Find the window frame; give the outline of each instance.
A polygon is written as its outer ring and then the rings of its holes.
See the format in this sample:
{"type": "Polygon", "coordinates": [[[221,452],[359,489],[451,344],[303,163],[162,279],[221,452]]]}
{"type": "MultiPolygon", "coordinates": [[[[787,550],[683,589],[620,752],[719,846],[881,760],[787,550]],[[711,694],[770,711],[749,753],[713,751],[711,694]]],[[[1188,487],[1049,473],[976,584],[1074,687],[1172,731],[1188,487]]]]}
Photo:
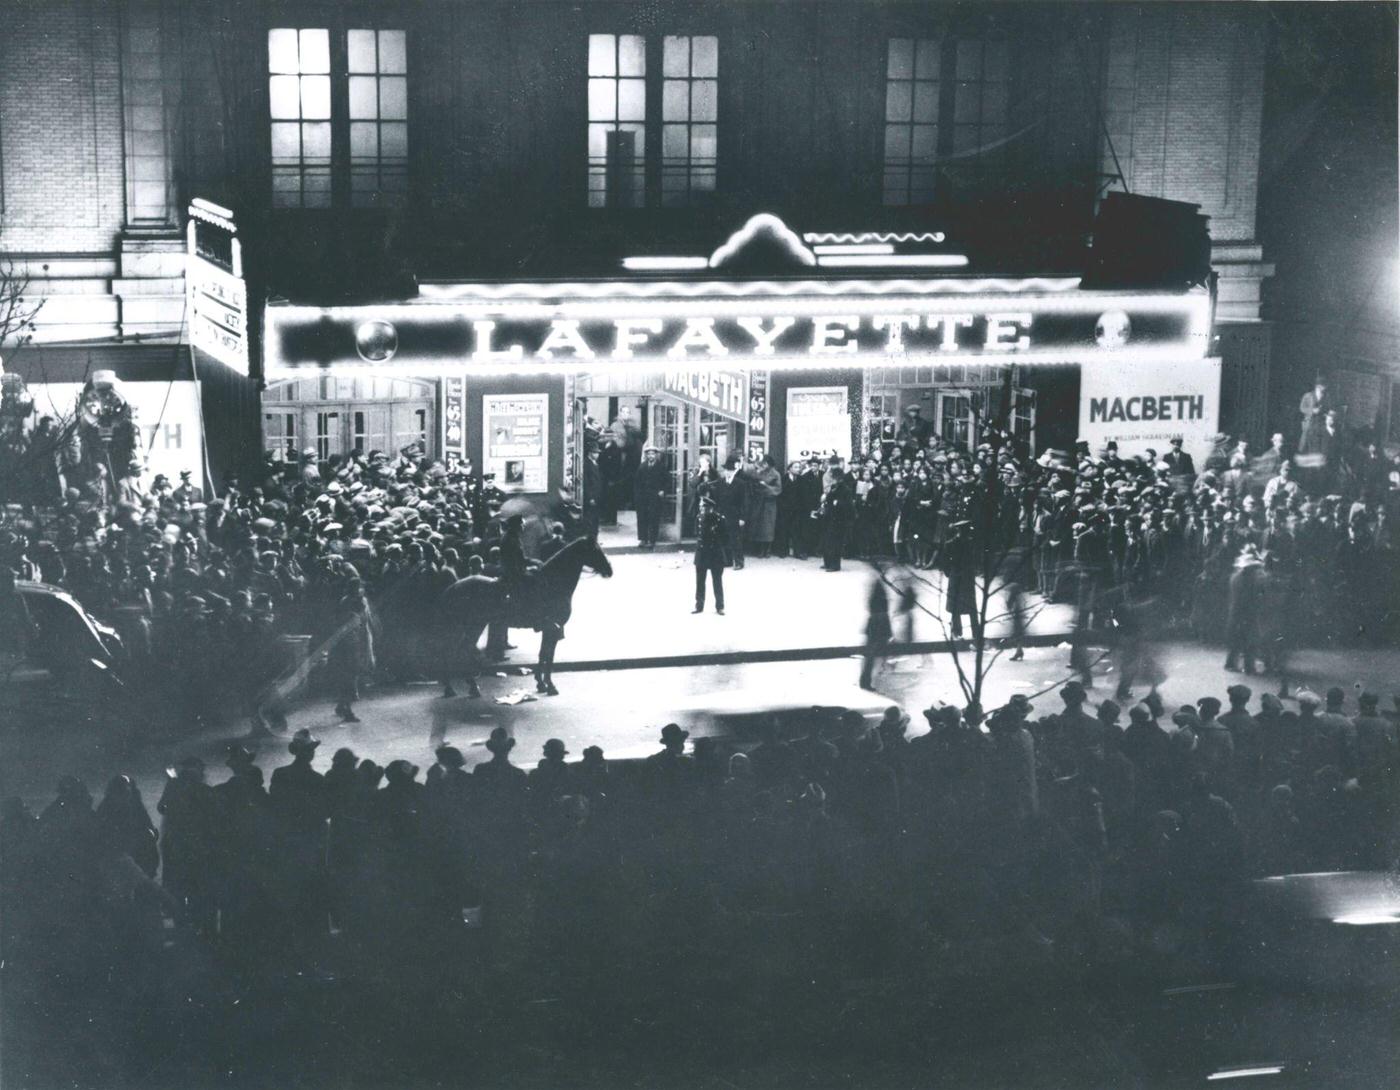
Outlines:
{"type": "MultiPolygon", "coordinates": [[[[329,18],[318,17],[315,25],[305,25],[312,20],[291,20],[266,26],[263,87],[268,99],[263,129],[267,159],[267,195],[272,213],[370,213],[390,211],[408,202],[412,186],[413,136],[412,33],[407,19],[397,26],[387,26],[374,19],[363,19],[352,13],[329,18]],[[277,178],[280,165],[275,154],[274,124],[292,121],[303,125],[307,119],[274,116],[273,77],[292,74],[274,70],[273,32],[291,30],[299,35],[305,31],[324,31],[327,37],[328,71],[295,74],[325,76],[329,81],[329,116],[324,119],[330,136],[325,203],[305,204],[305,165],[298,167],[300,201],[286,204],[278,200],[277,178]],[[370,74],[350,71],[350,32],[373,31],[376,35],[376,62],[379,57],[379,35],[387,31],[403,34],[403,73],[374,73],[375,79],[403,76],[405,118],[375,118],[375,125],[404,122],[404,154],[402,160],[402,187],[393,199],[385,199],[382,185],[374,189],[375,198],[366,202],[356,202],[351,123],[367,119],[351,118],[351,77],[370,74]]],[[[381,157],[374,171],[381,179],[385,168],[381,157]]]]}
{"type": "MultiPolygon", "coordinates": [[[[584,205],[589,211],[619,213],[664,209],[675,211],[708,207],[718,192],[724,111],[721,81],[724,35],[711,28],[655,28],[588,31],[585,44],[585,101],[587,145],[584,205]],[[666,120],[666,83],[681,79],[666,76],[666,40],[685,39],[689,44],[690,72],[694,70],[694,40],[704,38],[714,40],[714,76],[687,74],[688,92],[693,92],[696,81],[714,83],[714,119],[666,120]],[[593,125],[633,126],[640,136],[641,152],[637,157],[631,203],[616,203],[609,188],[605,154],[601,159],[594,153],[593,125]],[[641,81],[643,110],[641,120],[613,118],[595,120],[590,82],[596,79],[633,79],[641,81]],[[709,175],[711,187],[694,185],[697,168],[693,133],[688,131],[687,155],[683,168],[667,163],[664,155],[665,125],[714,126],[713,158],[709,162],[699,161],[698,172],[709,175]],[[641,39],[642,74],[620,73],[621,45],[623,38],[641,39]],[[593,39],[608,37],[613,39],[613,75],[595,73],[593,39]],[[667,185],[668,170],[685,172],[684,200],[667,200],[666,193],[683,191],[667,185]]],[[[687,105],[693,104],[692,94],[687,94],[687,105]]]]}
{"type": "Polygon", "coordinates": [[[880,99],[880,201],[883,207],[908,207],[942,203],[973,179],[980,185],[985,178],[1006,173],[1006,140],[1012,134],[1013,78],[1017,39],[1000,26],[941,26],[900,29],[884,37],[881,65],[883,93],[880,99]],[[937,86],[931,120],[917,118],[919,84],[937,86]],[[937,42],[937,75],[920,76],[921,44],[937,42]],[[895,75],[894,47],[901,42],[911,43],[908,77],[895,75]],[[932,149],[926,156],[915,157],[915,130],[922,125],[932,129],[932,149]],[[907,152],[903,159],[892,157],[891,129],[907,126],[910,131],[905,141],[907,152]],[[987,80],[989,51],[1000,46],[1000,79],[987,80]],[[1001,87],[999,116],[988,116],[988,86],[1001,87]],[[896,100],[895,87],[908,83],[908,118],[892,116],[903,112],[896,100]],[[978,54],[974,72],[964,66],[964,57],[974,45],[978,54]],[[916,185],[916,174],[928,173],[926,186],[916,185]],[[967,112],[974,91],[977,105],[970,119],[967,112]],[[968,129],[974,131],[970,145],[966,140],[968,129]],[[969,155],[968,147],[983,149],[969,155]]]}

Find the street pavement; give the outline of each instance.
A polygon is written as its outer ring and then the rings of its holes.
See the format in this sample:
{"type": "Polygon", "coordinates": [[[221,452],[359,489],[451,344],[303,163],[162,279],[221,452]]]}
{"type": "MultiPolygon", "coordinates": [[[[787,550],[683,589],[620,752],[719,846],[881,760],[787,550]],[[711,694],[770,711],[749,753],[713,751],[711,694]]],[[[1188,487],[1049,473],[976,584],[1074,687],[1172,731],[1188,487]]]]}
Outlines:
{"type": "MultiPolygon", "coordinates": [[[[657,750],[659,727],[672,720],[687,724],[697,736],[724,729],[705,709],[728,714],[745,708],[803,708],[817,705],[861,707],[871,714],[895,703],[912,715],[912,734],[926,729],[920,711],[939,702],[964,703],[949,653],[898,658],[877,674],[875,695],[857,689],[858,658],[647,669],[618,669],[558,674],[559,696],[534,698],[532,679],[516,672],[482,677],[483,698],[441,698],[434,683],[373,687],[356,706],[361,724],[337,723],[330,699],[314,696],[290,712],[290,729],[307,727],[323,740],[318,765],[324,768],[341,745],[381,764],[402,756],[426,769],[443,738],[462,748],[471,764],[487,758],[483,743],[494,726],[504,726],[518,742],[512,758],[523,767],[534,767],[546,738],[563,738],[574,760],[586,745],[599,744],[610,759],[637,758],[657,750]]],[[[184,738],[123,740],[100,714],[37,727],[10,693],[0,734],[0,797],[19,795],[35,808],[47,804],[59,775],[79,774],[97,794],[117,771],[133,775],[151,807],[159,797],[165,769],[189,753],[201,756],[210,766],[210,781],[223,780],[222,761],[227,742],[244,737],[241,724],[184,738]]],[[[1358,686],[1380,692],[1387,706],[1400,676],[1400,651],[1387,649],[1370,651],[1309,651],[1296,654],[1296,678],[1318,689],[1340,684],[1353,698],[1358,686]]],[[[1019,692],[1031,697],[1038,715],[1061,707],[1056,691],[1069,676],[1067,646],[1030,647],[1023,662],[1000,658],[987,679],[982,703],[992,709],[1019,692]]],[[[1161,690],[1169,708],[1211,693],[1220,697],[1242,676],[1224,671],[1222,650],[1190,644],[1166,644],[1159,649],[1168,677],[1161,690]]],[[[285,737],[250,742],[265,770],[286,762],[285,737]]],[[[1093,704],[1111,695],[1117,682],[1111,655],[1097,663],[1093,704]]],[[[1269,680],[1255,677],[1254,709],[1269,680]]]]}
{"type": "MultiPolygon", "coordinates": [[[[609,554],[615,575],[607,580],[585,572],[574,597],[572,618],[556,654],[556,664],[711,653],[780,651],[859,645],[862,641],[873,569],[861,561],[845,561],[840,572],[824,573],[818,560],[799,561],[788,557],[748,561],[743,570],[725,570],[726,616],[718,616],[710,599],[704,614],[691,615],[694,602],[694,555],[688,552],[609,554]]],[[[935,572],[916,572],[920,608],[914,611],[914,641],[946,640],[942,576],[935,572]]],[[[1036,603],[1031,608],[1030,633],[1038,635],[1068,631],[1072,616],[1069,607],[1036,603]]],[[[533,633],[519,632],[513,639],[520,645],[519,660],[533,659],[539,642],[533,633]]],[[[989,627],[998,636],[1009,627],[1004,618],[989,627]]],[[[994,619],[1004,611],[996,604],[988,612],[994,619]]]]}

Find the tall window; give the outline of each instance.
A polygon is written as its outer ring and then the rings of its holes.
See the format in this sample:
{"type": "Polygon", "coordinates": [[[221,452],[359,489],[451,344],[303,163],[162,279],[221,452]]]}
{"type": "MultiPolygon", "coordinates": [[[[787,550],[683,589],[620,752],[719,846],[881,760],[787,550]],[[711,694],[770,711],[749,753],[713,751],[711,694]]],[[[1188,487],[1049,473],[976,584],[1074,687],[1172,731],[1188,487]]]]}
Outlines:
{"type": "Polygon", "coordinates": [[[1009,80],[1007,43],[1003,40],[964,40],[957,41],[952,149],[955,160],[972,160],[967,164],[981,171],[995,170],[1004,163],[1008,122],[1009,80]]]}
{"type": "Polygon", "coordinates": [[[645,40],[642,36],[596,34],[589,37],[588,85],[589,147],[588,195],[590,207],[641,207],[645,202],[645,171],[646,69],[645,40]]]}
{"type": "Polygon", "coordinates": [[[663,41],[661,198],[663,205],[674,206],[692,204],[715,190],[717,156],[718,72],[718,38],[711,36],[666,36],[663,41]]]}
{"type": "Polygon", "coordinates": [[[407,176],[407,64],[405,32],[401,30],[350,29],[347,33],[347,60],[351,201],[357,207],[398,203],[405,193],[407,176]]]}
{"type": "Polygon", "coordinates": [[[325,28],[275,28],[268,31],[269,89],[273,206],[280,208],[323,208],[346,201],[357,208],[399,203],[407,188],[407,56],[404,30],[352,29],[345,31],[344,48],[332,48],[332,31],[325,28]]]}
{"type": "Polygon", "coordinates": [[[329,33],[325,28],[274,28],[268,33],[273,206],[288,208],[325,208],[331,205],[331,93],[329,33]]]}
{"type": "Polygon", "coordinates": [[[588,88],[589,136],[588,198],[590,207],[641,207],[659,199],[664,206],[683,206],[705,201],[717,186],[718,40],[715,36],[664,36],[658,59],[653,39],[652,72],[648,75],[647,41],[643,36],[596,34],[589,37],[588,88]],[[660,118],[646,116],[649,93],[660,99],[660,118]]]}
{"type": "Polygon", "coordinates": [[[941,54],[942,44],[938,39],[896,38],[889,42],[885,128],[884,203],[888,205],[919,204],[932,200],[938,147],[941,54]]]}
{"type": "Polygon", "coordinates": [[[1004,169],[1009,128],[1009,44],[1003,39],[928,39],[898,38],[889,41],[886,86],[884,177],[884,204],[893,205],[928,203],[936,197],[940,170],[964,179],[1004,169]]]}

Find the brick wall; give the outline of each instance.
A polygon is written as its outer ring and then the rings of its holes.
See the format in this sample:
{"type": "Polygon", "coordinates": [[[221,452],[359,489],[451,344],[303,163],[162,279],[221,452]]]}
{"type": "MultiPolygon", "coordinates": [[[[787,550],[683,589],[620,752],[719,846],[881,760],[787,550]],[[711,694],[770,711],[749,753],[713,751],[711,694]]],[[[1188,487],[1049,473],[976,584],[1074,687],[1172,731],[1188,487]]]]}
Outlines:
{"type": "Polygon", "coordinates": [[[124,177],[117,5],[100,0],[15,0],[7,4],[0,41],[0,166],[3,170],[3,218],[0,222],[0,250],[41,253],[112,251],[122,224],[124,212],[124,177]]]}
{"type": "MultiPolygon", "coordinates": [[[[1245,241],[1254,239],[1266,45],[1265,13],[1246,5],[1152,4],[1113,6],[1104,95],[1105,121],[1130,192],[1196,203],[1211,217],[1210,231],[1215,241],[1245,241]]],[[[1111,169],[1112,158],[1104,147],[1103,168],[1111,169]]]]}

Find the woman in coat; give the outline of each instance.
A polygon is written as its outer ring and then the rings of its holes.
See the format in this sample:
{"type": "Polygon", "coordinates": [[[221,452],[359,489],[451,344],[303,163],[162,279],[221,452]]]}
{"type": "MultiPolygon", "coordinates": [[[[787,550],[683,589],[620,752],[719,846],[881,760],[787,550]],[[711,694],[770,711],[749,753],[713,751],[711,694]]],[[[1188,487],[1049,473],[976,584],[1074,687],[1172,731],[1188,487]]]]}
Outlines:
{"type": "Polygon", "coordinates": [[[718,509],[709,491],[701,491],[696,529],[696,547],[694,559],[696,585],[694,614],[703,613],[706,591],[706,575],[709,574],[713,587],[716,611],[720,615],[724,615],[723,569],[730,565],[729,540],[724,518],[718,509]]]}
{"type": "Polygon", "coordinates": [[[747,505],[745,519],[748,542],[756,557],[767,558],[771,553],[775,534],[779,500],[783,490],[783,479],[771,454],[765,453],[762,458],[753,460],[749,471],[751,479],[746,501],[747,505]]]}

